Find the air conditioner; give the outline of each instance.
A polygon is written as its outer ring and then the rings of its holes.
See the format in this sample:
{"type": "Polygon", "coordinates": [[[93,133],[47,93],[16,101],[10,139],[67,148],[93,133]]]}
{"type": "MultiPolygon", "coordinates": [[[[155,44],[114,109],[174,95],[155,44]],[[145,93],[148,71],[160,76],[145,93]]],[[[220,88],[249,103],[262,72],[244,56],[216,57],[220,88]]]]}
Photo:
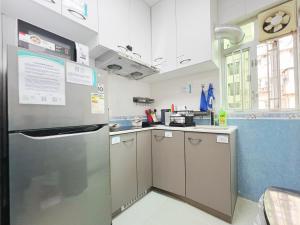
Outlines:
{"type": "Polygon", "coordinates": [[[296,4],[296,0],[293,0],[280,5],[263,12],[258,15],[259,33],[259,41],[262,42],[266,40],[273,39],[283,35],[297,30],[296,4]]]}

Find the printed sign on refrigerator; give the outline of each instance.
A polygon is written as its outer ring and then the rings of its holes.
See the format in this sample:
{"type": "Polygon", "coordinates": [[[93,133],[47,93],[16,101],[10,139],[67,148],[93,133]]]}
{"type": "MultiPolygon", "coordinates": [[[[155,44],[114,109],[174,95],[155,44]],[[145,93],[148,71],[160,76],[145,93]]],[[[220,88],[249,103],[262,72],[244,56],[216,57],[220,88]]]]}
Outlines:
{"type": "Polygon", "coordinates": [[[96,71],[93,69],[88,67],[82,66],[78,64],[70,62],[68,62],[66,63],[67,77],[67,82],[72,83],[90,86],[94,86],[96,83],[96,71]]]}
{"type": "Polygon", "coordinates": [[[105,112],[105,103],[104,94],[92,93],[91,94],[91,113],[94,114],[104,114],[105,112]]]}
{"type": "Polygon", "coordinates": [[[19,50],[17,54],[18,54],[18,64],[19,86],[19,104],[29,104],[52,105],[65,105],[65,61],[62,59],[52,57],[24,50],[19,50]]]}

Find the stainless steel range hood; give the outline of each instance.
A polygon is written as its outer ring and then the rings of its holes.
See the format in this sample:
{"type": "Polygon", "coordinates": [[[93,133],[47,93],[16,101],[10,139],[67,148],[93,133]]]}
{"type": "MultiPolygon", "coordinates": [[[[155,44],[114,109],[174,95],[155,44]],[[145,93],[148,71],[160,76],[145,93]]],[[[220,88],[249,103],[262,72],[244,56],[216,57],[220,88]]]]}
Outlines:
{"type": "Polygon", "coordinates": [[[96,67],[113,73],[130,79],[139,80],[143,78],[159,72],[159,70],[151,65],[147,65],[139,60],[134,58],[129,55],[125,53],[117,52],[114,51],[109,49],[105,49],[97,59],[96,57],[96,67]]]}

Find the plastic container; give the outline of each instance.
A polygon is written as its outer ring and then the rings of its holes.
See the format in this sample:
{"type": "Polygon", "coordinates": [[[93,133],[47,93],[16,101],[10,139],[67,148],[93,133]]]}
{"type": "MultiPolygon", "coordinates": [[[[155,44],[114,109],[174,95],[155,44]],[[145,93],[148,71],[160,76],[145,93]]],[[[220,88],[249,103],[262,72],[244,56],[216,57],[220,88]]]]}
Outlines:
{"type": "Polygon", "coordinates": [[[220,108],[219,115],[219,126],[223,127],[227,127],[227,112],[225,110],[221,109],[220,108]]]}

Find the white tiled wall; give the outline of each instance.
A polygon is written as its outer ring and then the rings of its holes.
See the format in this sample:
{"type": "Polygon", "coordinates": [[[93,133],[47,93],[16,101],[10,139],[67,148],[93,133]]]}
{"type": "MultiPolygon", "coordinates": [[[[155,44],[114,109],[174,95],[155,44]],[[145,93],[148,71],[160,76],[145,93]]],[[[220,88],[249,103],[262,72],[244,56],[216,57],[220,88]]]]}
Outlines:
{"type": "Polygon", "coordinates": [[[206,91],[209,83],[212,83],[214,87],[214,93],[216,98],[215,105],[218,110],[220,104],[219,71],[215,69],[215,71],[206,72],[201,74],[197,74],[189,76],[185,76],[164,81],[151,84],[151,95],[155,100],[154,107],[159,111],[163,108],[170,108],[172,103],[176,105],[181,107],[186,106],[190,109],[199,110],[201,89],[202,84],[205,84],[206,91]],[[192,87],[192,93],[187,93],[184,88],[189,85],[190,83],[192,87]]]}

